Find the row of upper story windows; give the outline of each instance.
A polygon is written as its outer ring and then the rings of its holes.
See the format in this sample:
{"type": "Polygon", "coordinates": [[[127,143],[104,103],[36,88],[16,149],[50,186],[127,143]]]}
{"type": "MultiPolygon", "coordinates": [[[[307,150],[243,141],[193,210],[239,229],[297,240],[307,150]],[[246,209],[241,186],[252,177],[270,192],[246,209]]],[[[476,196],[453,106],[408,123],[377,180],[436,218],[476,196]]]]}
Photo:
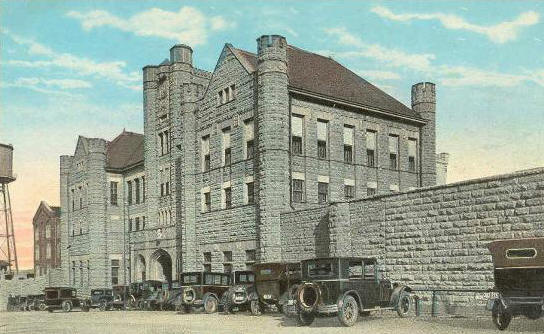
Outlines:
{"type": "MultiPolygon", "coordinates": [[[[76,286],[77,283],[81,287],[85,286],[83,285],[89,286],[90,282],[91,271],[90,262],[89,260],[82,260],[78,261],[72,261],[70,279],[72,286],[76,286]],[[84,269],[86,269],[86,274],[85,276],[84,269]]],[[[110,259],[110,269],[111,285],[119,285],[120,259],[110,259]]]]}
{"type": "MultiPolygon", "coordinates": [[[[53,247],[53,243],[49,241],[50,242],[45,243],[45,247],[44,245],[45,251],[45,260],[48,260],[52,258],[53,247]]],[[[39,257],[43,255],[42,253],[41,255],[40,248],[41,245],[37,244],[35,244],[34,251],[34,261],[37,262],[44,259],[39,259],[41,258],[39,257]]],[[[56,247],[57,252],[57,256],[60,258],[60,247],[56,247]]]]}
{"type": "Polygon", "coordinates": [[[234,100],[236,97],[236,87],[234,83],[218,92],[217,99],[217,104],[218,106],[229,102],[234,100]]]}
{"type": "MultiPolygon", "coordinates": [[[[127,205],[137,204],[145,202],[146,196],[146,185],[145,176],[140,176],[127,181],[126,183],[127,189],[127,205]]],[[[118,188],[119,182],[115,181],[110,181],[110,204],[114,206],[118,206],[118,188]]]]}
{"type": "MultiPolygon", "coordinates": [[[[231,209],[234,205],[233,196],[231,184],[230,182],[225,182],[221,189],[221,209],[231,209]]],[[[255,200],[255,192],[253,178],[249,177],[244,184],[243,189],[244,192],[243,197],[243,201],[242,205],[247,205],[254,204],[255,200]]],[[[211,191],[210,187],[205,187],[201,189],[201,212],[208,212],[212,211],[211,191]]]]}
{"type": "MultiPolygon", "coordinates": [[[[233,268],[233,251],[223,251],[222,254],[223,272],[228,273],[232,272],[233,268]]],[[[251,270],[256,261],[256,249],[245,250],[245,262],[247,270],[251,270]]],[[[204,271],[208,272],[212,271],[212,252],[203,252],[203,259],[202,263],[204,271]]],[[[242,258],[240,255],[236,258],[242,258]]]]}
{"type": "Polygon", "coordinates": [[[55,237],[57,236],[53,235],[53,231],[51,223],[45,223],[45,228],[41,229],[39,227],[34,229],[34,238],[35,242],[39,242],[39,240],[44,238],[46,239],[50,239],[51,237],[55,237]]]}
{"type": "MultiPolygon", "coordinates": [[[[295,155],[305,156],[305,124],[304,116],[296,115],[292,115],[291,120],[291,153],[295,155]]],[[[326,120],[317,119],[317,132],[316,155],[318,159],[325,160],[330,159],[330,145],[329,122],[326,120]]],[[[378,146],[377,144],[378,132],[372,129],[365,129],[366,149],[365,153],[366,159],[364,164],[369,167],[378,167],[378,146]]],[[[355,163],[354,147],[354,132],[355,128],[351,125],[344,124],[343,129],[343,162],[350,164],[355,163]]],[[[388,134],[388,147],[389,159],[388,168],[395,170],[400,169],[400,164],[399,143],[400,137],[396,134],[388,134]]],[[[417,168],[417,152],[418,140],[415,138],[408,138],[407,144],[408,148],[407,154],[408,166],[408,170],[415,172],[417,168]]]]}
{"type": "Polygon", "coordinates": [[[70,190],[71,210],[74,211],[76,210],[76,206],[77,204],[77,209],[81,209],[87,204],[88,200],[88,183],[86,183],[75,187],[70,190]]]}
{"type": "Polygon", "coordinates": [[[144,216],[139,217],[129,218],[128,229],[129,232],[132,232],[144,230],[146,225],[146,217],[144,216]]]}

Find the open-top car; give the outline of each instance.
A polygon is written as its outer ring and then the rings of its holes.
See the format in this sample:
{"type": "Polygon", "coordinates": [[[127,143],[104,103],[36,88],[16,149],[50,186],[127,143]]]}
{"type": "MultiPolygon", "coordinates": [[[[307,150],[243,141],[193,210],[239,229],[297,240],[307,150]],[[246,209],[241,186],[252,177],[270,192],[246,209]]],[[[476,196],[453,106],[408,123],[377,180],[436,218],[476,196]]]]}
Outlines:
{"type": "Polygon", "coordinates": [[[223,296],[221,303],[223,304],[223,310],[227,313],[231,313],[236,309],[240,310],[249,308],[251,299],[250,296],[255,290],[254,284],[255,280],[255,274],[251,271],[236,271],[232,273],[231,281],[232,279],[232,285],[223,296]]]}
{"type": "Polygon", "coordinates": [[[113,306],[113,293],[112,289],[106,288],[102,288],[100,289],[92,289],[90,298],[87,303],[90,308],[97,308],[101,311],[105,311],[110,310],[113,306]]]}
{"type": "Polygon", "coordinates": [[[89,311],[90,307],[87,300],[81,299],[77,297],[77,292],[75,288],[67,287],[49,287],[44,289],[45,297],[45,303],[49,312],[52,312],[57,309],[61,309],[65,312],[69,312],[75,308],[80,308],[81,310],[86,312],[89,311]]]}
{"type": "Polygon", "coordinates": [[[253,265],[253,270],[255,274],[255,292],[250,296],[251,302],[251,311],[253,315],[261,315],[265,310],[271,306],[275,306],[281,313],[293,295],[297,285],[301,280],[300,263],[275,263],[261,263],[253,265]]]}
{"type": "Polygon", "coordinates": [[[181,296],[182,302],[180,311],[190,312],[192,308],[203,307],[206,313],[213,313],[219,310],[219,302],[222,298],[223,294],[228,290],[231,284],[231,279],[230,274],[226,273],[208,272],[187,272],[180,275],[180,284],[183,292],[181,296]]]}
{"type": "Polygon", "coordinates": [[[498,329],[503,330],[508,327],[512,318],[520,315],[536,320],[544,315],[544,238],[500,240],[492,242],[488,245],[493,260],[495,288],[499,294],[498,298],[493,299],[488,302],[488,307],[492,312],[492,319],[498,329]]]}
{"type": "Polygon", "coordinates": [[[303,283],[299,285],[296,292],[298,313],[297,319],[300,325],[310,325],[317,314],[325,316],[336,315],[343,326],[354,326],[359,314],[366,315],[371,311],[383,309],[396,310],[399,316],[406,316],[411,308],[411,289],[405,285],[394,284],[389,280],[380,278],[377,262],[375,258],[348,257],[350,258],[320,258],[301,261],[303,283]]]}

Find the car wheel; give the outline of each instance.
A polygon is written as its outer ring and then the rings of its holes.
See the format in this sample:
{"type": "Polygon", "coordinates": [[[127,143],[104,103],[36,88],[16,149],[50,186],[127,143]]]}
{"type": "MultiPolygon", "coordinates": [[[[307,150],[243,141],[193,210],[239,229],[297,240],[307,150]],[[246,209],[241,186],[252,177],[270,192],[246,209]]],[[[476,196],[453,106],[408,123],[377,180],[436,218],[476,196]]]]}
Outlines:
{"type": "Polygon", "coordinates": [[[402,318],[407,316],[411,309],[411,299],[409,293],[403,292],[400,295],[397,305],[397,308],[396,308],[398,316],[402,318]]]}
{"type": "Polygon", "coordinates": [[[310,326],[313,322],[315,318],[315,315],[312,313],[310,313],[299,311],[297,315],[297,324],[300,326],[310,326]]]}
{"type": "Polygon", "coordinates": [[[101,311],[106,311],[107,309],[107,305],[105,301],[101,301],[103,302],[100,302],[99,309],[101,311]]]}
{"type": "Polygon", "coordinates": [[[537,306],[533,307],[526,312],[525,315],[528,319],[535,320],[539,319],[543,314],[544,312],[540,306],[537,306]]]}
{"type": "Polygon", "coordinates": [[[204,310],[207,314],[214,313],[216,312],[218,307],[218,302],[217,300],[214,296],[210,295],[209,295],[205,298],[204,303],[204,310]]]}
{"type": "Polygon", "coordinates": [[[62,304],[62,310],[65,312],[70,312],[72,309],[72,303],[69,301],[63,301],[62,304]]]}
{"type": "Polygon", "coordinates": [[[51,308],[47,308],[47,311],[50,313],[54,312],[53,311],[53,309],[51,308]]]}
{"type": "Polygon", "coordinates": [[[39,303],[38,308],[40,311],[45,311],[47,308],[46,304],[44,303],[39,303]]]}
{"type": "Polygon", "coordinates": [[[259,316],[262,315],[263,311],[263,310],[258,300],[251,300],[250,305],[251,314],[255,316],[259,316]]]}
{"type": "Polygon", "coordinates": [[[145,310],[145,306],[146,306],[144,301],[139,301],[138,304],[138,309],[141,310],[145,310]]]}
{"type": "Polygon", "coordinates": [[[358,319],[359,309],[358,305],[354,297],[348,295],[344,297],[342,305],[338,311],[338,318],[343,326],[349,327],[353,326],[358,319]]]}
{"type": "Polygon", "coordinates": [[[498,329],[500,330],[504,330],[509,326],[512,316],[504,307],[500,300],[496,299],[493,305],[492,312],[492,318],[493,322],[498,329]]]}

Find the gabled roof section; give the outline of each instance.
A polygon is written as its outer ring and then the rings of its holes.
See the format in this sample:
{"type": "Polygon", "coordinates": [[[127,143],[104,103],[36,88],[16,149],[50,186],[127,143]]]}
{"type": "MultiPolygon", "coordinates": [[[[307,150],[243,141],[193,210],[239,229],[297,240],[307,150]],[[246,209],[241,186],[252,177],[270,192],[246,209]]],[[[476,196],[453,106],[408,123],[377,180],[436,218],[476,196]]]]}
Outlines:
{"type": "Polygon", "coordinates": [[[87,154],[88,152],[88,138],[85,137],[80,135],[77,142],[76,147],[74,154],[74,157],[79,157],[87,154]]]}
{"type": "Polygon", "coordinates": [[[42,211],[47,213],[46,214],[50,217],[55,218],[60,218],[60,207],[56,206],[49,206],[49,204],[45,201],[41,201],[39,206],[34,216],[33,221],[37,220],[36,219],[42,211]]]}
{"type": "MultiPolygon", "coordinates": [[[[287,59],[289,82],[289,86],[294,89],[359,105],[387,112],[396,115],[421,119],[419,114],[396,99],[332,59],[288,45],[287,52],[287,59]]],[[[243,50],[230,47],[235,55],[249,73],[254,72],[257,68],[257,58],[256,54],[243,50]]]]}
{"type": "Polygon", "coordinates": [[[131,132],[124,131],[112,141],[107,144],[106,163],[106,169],[118,171],[121,171],[139,164],[143,162],[144,158],[144,135],[131,132]]]}

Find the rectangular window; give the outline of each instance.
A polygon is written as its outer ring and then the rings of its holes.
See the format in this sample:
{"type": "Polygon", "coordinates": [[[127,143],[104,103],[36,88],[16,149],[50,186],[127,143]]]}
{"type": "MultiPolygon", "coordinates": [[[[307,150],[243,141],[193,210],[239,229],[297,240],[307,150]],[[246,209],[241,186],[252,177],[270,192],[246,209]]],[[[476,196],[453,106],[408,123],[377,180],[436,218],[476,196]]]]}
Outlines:
{"type": "Polygon", "coordinates": [[[203,211],[206,212],[210,212],[211,210],[211,194],[209,191],[203,193],[203,211]]]}
{"type": "Polygon", "coordinates": [[[395,135],[389,135],[389,145],[390,163],[389,165],[390,169],[394,169],[394,170],[398,169],[398,147],[399,137],[395,135]]]}
{"type": "Polygon", "coordinates": [[[223,252],[224,262],[232,262],[232,251],[225,251],[223,252]]]}
{"type": "Polygon", "coordinates": [[[224,197],[225,201],[224,205],[227,209],[232,207],[232,196],[231,189],[229,186],[228,188],[224,188],[224,197]]]}
{"type": "Polygon", "coordinates": [[[76,274],[75,261],[72,261],[72,285],[75,286],[76,281],[75,272],[76,274]]]}
{"type": "Polygon", "coordinates": [[[165,184],[165,195],[169,195],[170,193],[169,181],[168,180],[165,184]]]}
{"type": "Polygon", "coordinates": [[[220,105],[224,103],[223,96],[223,91],[219,91],[218,94],[218,105],[220,105]]]}
{"type": "Polygon", "coordinates": [[[212,261],[212,256],[211,252],[205,252],[203,253],[204,263],[211,263],[212,261]]]}
{"type": "Polygon", "coordinates": [[[231,273],[233,270],[232,264],[230,263],[224,263],[223,265],[223,269],[224,273],[231,273]]]}
{"type": "Polygon", "coordinates": [[[83,205],[82,206],[83,200],[82,195],[83,197],[82,189],[81,185],[78,189],[79,197],[79,209],[82,209],[83,205]]]}
{"type": "Polygon", "coordinates": [[[118,203],[118,197],[117,193],[118,183],[113,181],[111,182],[110,183],[110,204],[113,205],[117,205],[118,203]]]}
{"type": "Polygon", "coordinates": [[[138,231],[140,230],[140,219],[141,218],[137,217],[135,219],[135,230],[138,231]]]}
{"type": "Polygon", "coordinates": [[[133,229],[132,218],[129,218],[128,227],[128,231],[132,231],[133,229]]]}
{"type": "Polygon", "coordinates": [[[291,118],[291,125],[292,147],[292,153],[296,155],[303,155],[303,119],[301,116],[293,115],[291,118]]]}
{"type": "Polygon", "coordinates": [[[250,119],[244,122],[244,135],[245,141],[246,159],[250,159],[254,157],[254,123],[252,119],[250,119]]]}
{"type": "Polygon", "coordinates": [[[168,131],[164,131],[163,134],[164,141],[162,149],[163,154],[165,154],[169,153],[169,133],[168,131]]]}
{"type": "Polygon", "coordinates": [[[377,182],[368,182],[367,185],[367,196],[372,196],[376,194],[377,192],[377,182]]]}
{"type": "Polygon", "coordinates": [[[231,165],[231,132],[230,127],[228,128],[223,129],[223,138],[222,142],[223,148],[223,166],[227,166],[231,165]]]}
{"type": "Polygon", "coordinates": [[[230,95],[231,99],[230,99],[231,101],[235,99],[236,97],[236,89],[235,84],[232,84],[230,87],[230,95]]]}
{"type": "Polygon", "coordinates": [[[80,261],[79,264],[79,268],[80,282],[80,286],[83,286],[84,279],[83,270],[83,261],[80,261]]]}
{"type": "Polygon", "coordinates": [[[353,163],[353,148],[354,140],[353,135],[354,131],[353,127],[344,125],[344,131],[343,135],[344,143],[344,162],[349,163],[353,163]]]}
{"type": "Polygon", "coordinates": [[[131,181],[127,181],[127,200],[129,205],[133,204],[132,203],[132,183],[131,181]]]}
{"type": "Polygon", "coordinates": [[[256,260],[256,250],[252,249],[254,250],[246,250],[246,262],[255,262],[256,260]]]}
{"type": "Polygon", "coordinates": [[[89,285],[90,281],[90,262],[91,261],[87,260],[87,285],[89,285]]]}
{"type": "Polygon", "coordinates": [[[160,185],[160,195],[161,197],[165,195],[165,185],[166,184],[162,183],[160,185]]]}
{"type": "Polygon", "coordinates": [[[370,167],[376,167],[376,143],[377,135],[375,131],[367,130],[366,135],[366,146],[367,166],[370,167]]]}
{"type": "Polygon", "coordinates": [[[346,199],[351,199],[355,197],[355,187],[352,185],[345,184],[344,187],[344,194],[346,199]]]}
{"type": "Polygon", "coordinates": [[[144,216],[142,216],[142,230],[146,229],[145,228],[145,225],[146,217],[144,216]]]}
{"type": "Polygon", "coordinates": [[[111,281],[112,285],[118,285],[119,283],[119,269],[120,261],[118,260],[111,260],[111,281]]]}
{"type": "Polygon", "coordinates": [[[318,202],[321,203],[326,203],[328,199],[328,183],[320,182],[318,182],[318,202]]]}
{"type": "Polygon", "coordinates": [[[328,128],[328,122],[320,120],[318,120],[317,123],[317,146],[318,150],[317,154],[319,159],[326,159],[327,157],[327,150],[328,128]]]}
{"type": "Polygon", "coordinates": [[[247,204],[254,204],[254,182],[248,182],[247,184],[246,182],[247,200],[247,204]]]}
{"type": "Polygon", "coordinates": [[[145,202],[146,196],[146,191],[145,176],[143,176],[141,177],[142,183],[142,202],[145,202]]]}
{"type": "Polygon", "coordinates": [[[417,149],[417,139],[411,138],[409,138],[408,143],[408,167],[409,171],[415,172],[416,170],[416,161],[417,153],[416,155],[417,149]]]}
{"type": "Polygon", "coordinates": [[[76,210],[75,209],[75,196],[74,189],[71,189],[72,206],[72,211],[76,210]]]}
{"type": "Polygon", "coordinates": [[[202,137],[201,141],[202,159],[202,172],[206,172],[210,170],[210,146],[209,148],[210,140],[210,136],[208,135],[203,137],[202,137]]]}
{"type": "Polygon", "coordinates": [[[134,181],[135,187],[135,200],[136,204],[139,204],[140,202],[140,181],[139,179],[135,179],[134,181]]]}
{"type": "Polygon", "coordinates": [[[161,152],[161,156],[164,155],[164,145],[165,139],[163,133],[159,133],[158,135],[159,139],[159,141],[161,152]]]}
{"type": "Polygon", "coordinates": [[[293,202],[297,202],[299,203],[303,202],[304,198],[304,180],[298,179],[293,179],[293,202]]]}

